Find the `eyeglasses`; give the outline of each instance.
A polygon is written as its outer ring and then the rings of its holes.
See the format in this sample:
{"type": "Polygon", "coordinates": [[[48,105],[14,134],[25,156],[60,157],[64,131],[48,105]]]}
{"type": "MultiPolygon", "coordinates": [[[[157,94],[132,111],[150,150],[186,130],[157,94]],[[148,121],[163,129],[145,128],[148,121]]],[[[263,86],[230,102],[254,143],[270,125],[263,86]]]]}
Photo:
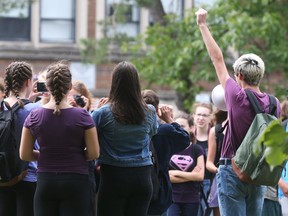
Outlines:
{"type": "Polygon", "coordinates": [[[205,118],[209,117],[211,115],[209,114],[203,114],[199,113],[195,115],[198,117],[202,117],[201,116],[205,118]]]}

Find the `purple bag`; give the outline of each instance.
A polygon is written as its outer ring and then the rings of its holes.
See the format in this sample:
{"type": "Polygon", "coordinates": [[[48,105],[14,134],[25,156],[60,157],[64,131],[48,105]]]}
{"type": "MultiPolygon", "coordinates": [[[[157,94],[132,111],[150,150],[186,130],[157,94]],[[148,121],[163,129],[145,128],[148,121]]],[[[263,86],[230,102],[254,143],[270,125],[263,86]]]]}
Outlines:
{"type": "Polygon", "coordinates": [[[217,186],[216,177],[214,177],[210,190],[210,192],[208,198],[208,204],[210,208],[219,207],[218,200],[217,186]]]}

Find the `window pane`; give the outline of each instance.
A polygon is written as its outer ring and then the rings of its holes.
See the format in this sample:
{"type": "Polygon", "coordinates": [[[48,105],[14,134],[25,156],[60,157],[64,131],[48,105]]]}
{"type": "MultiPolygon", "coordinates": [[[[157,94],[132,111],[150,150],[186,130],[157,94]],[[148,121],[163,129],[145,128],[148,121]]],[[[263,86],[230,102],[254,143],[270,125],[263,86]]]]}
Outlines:
{"type": "Polygon", "coordinates": [[[70,19],[74,18],[74,0],[41,0],[41,18],[51,18],[66,19],[70,19]]]}
{"type": "Polygon", "coordinates": [[[41,31],[40,35],[41,37],[41,41],[50,42],[73,42],[74,40],[74,22],[70,21],[59,21],[55,20],[51,21],[49,20],[47,21],[45,20],[41,22],[41,31]]]}
{"type": "Polygon", "coordinates": [[[168,13],[173,13],[178,15],[181,16],[183,11],[183,1],[181,0],[163,0],[161,1],[165,12],[168,13]]]}
{"type": "Polygon", "coordinates": [[[29,41],[30,39],[30,18],[23,19],[11,18],[0,18],[0,40],[11,41],[29,41]]]}
{"type": "Polygon", "coordinates": [[[195,0],[194,5],[195,3],[195,7],[200,7],[204,5],[214,6],[212,5],[217,1],[215,0],[195,0]]]}
{"type": "Polygon", "coordinates": [[[113,37],[117,34],[125,34],[129,37],[136,37],[138,35],[139,31],[139,25],[134,23],[128,23],[124,24],[117,24],[114,30],[112,27],[107,29],[107,36],[109,37],[113,37]]]}
{"type": "Polygon", "coordinates": [[[108,37],[113,37],[118,34],[124,34],[128,36],[129,37],[136,37],[139,33],[140,10],[140,9],[138,5],[135,0],[129,0],[125,1],[117,0],[106,0],[106,17],[108,18],[112,16],[117,9],[118,13],[115,18],[116,22],[115,26],[108,25],[106,26],[106,30],[108,37]]]}
{"type": "MultiPolygon", "coordinates": [[[[29,41],[30,39],[30,5],[28,1],[26,3],[18,4],[14,5],[14,8],[0,13],[0,40],[11,41],[29,41]]],[[[6,7],[10,8],[9,5],[6,7]]]]}

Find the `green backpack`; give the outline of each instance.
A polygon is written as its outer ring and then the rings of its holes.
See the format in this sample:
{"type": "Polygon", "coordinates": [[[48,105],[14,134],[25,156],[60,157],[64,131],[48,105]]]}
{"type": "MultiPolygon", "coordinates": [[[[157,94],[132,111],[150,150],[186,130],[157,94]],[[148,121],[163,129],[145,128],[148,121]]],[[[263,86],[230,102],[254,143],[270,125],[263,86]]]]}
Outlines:
{"type": "Polygon", "coordinates": [[[234,171],[241,180],[250,183],[258,185],[276,186],[281,176],[281,174],[285,164],[274,167],[272,171],[268,163],[267,163],[263,154],[265,149],[263,144],[261,153],[257,157],[253,152],[253,146],[258,144],[260,138],[262,134],[268,125],[272,121],[277,120],[277,106],[276,97],[269,95],[270,102],[269,109],[269,113],[265,113],[265,111],[260,107],[258,102],[256,98],[252,92],[246,89],[244,89],[252,106],[255,111],[256,115],[245,136],[241,144],[237,150],[235,155],[232,159],[232,167],[234,171]]]}

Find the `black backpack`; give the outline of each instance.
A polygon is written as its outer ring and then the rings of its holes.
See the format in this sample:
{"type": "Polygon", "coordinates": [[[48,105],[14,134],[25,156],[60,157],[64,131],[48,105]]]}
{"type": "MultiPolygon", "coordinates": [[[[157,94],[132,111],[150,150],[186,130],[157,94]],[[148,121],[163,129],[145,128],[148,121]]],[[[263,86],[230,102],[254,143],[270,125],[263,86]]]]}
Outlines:
{"type": "Polygon", "coordinates": [[[159,174],[159,167],[157,154],[153,144],[152,140],[151,140],[149,145],[151,158],[152,162],[151,176],[152,182],[153,187],[152,200],[156,200],[158,197],[158,192],[159,194],[161,180],[159,174]]]}
{"type": "Polygon", "coordinates": [[[227,126],[228,124],[228,120],[222,128],[222,123],[219,123],[215,125],[215,129],[216,145],[216,153],[214,163],[215,164],[218,166],[219,160],[221,155],[222,143],[224,138],[224,134],[223,132],[227,126]]]}
{"type": "MultiPolygon", "coordinates": [[[[5,103],[2,99],[0,106],[0,186],[11,186],[15,184],[25,177],[27,173],[28,163],[21,160],[19,156],[19,151],[21,135],[21,131],[16,131],[18,130],[17,125],[17,115],[16,113],[20,106],[17,102],[11,108],[7,105],[4,106],[5,103]],[[7,106],[8,110],[4,108],[7,106]]],[[[30,102],[27,100],[23,100],[24,105],[30,102]]]]}

